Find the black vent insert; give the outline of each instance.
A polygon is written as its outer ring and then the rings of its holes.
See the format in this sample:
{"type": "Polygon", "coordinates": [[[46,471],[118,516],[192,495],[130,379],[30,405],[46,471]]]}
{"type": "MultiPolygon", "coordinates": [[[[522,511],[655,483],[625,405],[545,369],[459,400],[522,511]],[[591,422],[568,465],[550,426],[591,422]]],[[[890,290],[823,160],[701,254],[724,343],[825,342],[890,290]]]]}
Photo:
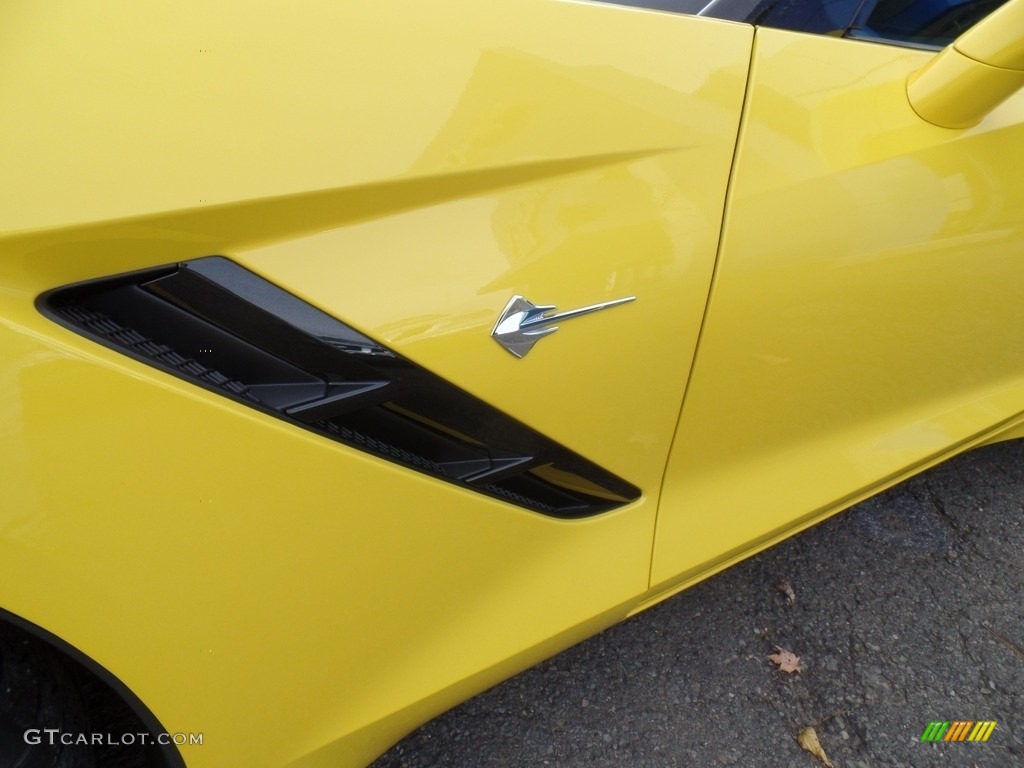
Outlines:
{"type": "Polygon", "coordinates": [[[640,497],[639,489],[224,257],[208,257],[175,265],[58,288],[39,297],[40,310],[64,326],[158,368],[337,441],[435,477],[546,515],[567,518],[584,517],[612,509],[640,497]]]}

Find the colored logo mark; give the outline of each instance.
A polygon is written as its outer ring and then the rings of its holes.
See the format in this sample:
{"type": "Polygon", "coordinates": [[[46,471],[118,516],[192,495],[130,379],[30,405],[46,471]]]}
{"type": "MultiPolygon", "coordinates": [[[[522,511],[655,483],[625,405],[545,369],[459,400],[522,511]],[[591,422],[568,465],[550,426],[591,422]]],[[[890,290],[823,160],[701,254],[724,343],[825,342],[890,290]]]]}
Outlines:
{"type": "Polygon", "coordinates": [[[998,723],[994,721],[934,721],[929,723],[919,741],[926,742],[951,741],[987,741],[998,723]]]}

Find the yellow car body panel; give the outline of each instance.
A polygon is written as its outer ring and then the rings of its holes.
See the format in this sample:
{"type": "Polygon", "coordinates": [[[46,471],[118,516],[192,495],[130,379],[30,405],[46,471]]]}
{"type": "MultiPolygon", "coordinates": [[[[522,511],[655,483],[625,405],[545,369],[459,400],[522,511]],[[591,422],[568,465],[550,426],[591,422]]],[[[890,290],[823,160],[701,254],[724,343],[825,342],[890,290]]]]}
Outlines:
{"type": "Polygon", "coordinates": [[[188,766],[362,766],[415,725],[490,684],[623,617],[646,596],[659,490],[711,280],[754,34],[749,26],[593,5],[539,1],[486,4],[332,3],[299,12],[270,4],[179,3],[162,9],[124,3],[7,4],[0,30],[0,178],[0,461],[0,608],[60,637],[125,683],[169,732],[203,732],[204,744],[180,748],[188,766]],[[639,501],[588,520],[557,520],[435,480],[276,420],[85,339],[39,314],[36,298],[57,286],[214,254],[225,255],[643,489],[639,501]],[[512,294],[567,309],[634,294],[637,302],[577,321],[517,361],[487,336],[512,294]]]}
{"type": "Polygon", "coordinates": [[[951,131],[920,120],[906,100],[905,84],[934,54],[862,42],[759,28],[756,39],[749,94],[711,301],[665,481],[651,584],[666,590],[866,497],[905,476],[1009,427],[1024,411],[1024,316],[1016,309],[1024,279],[1024,179],[1014,161],[1024,136],[1024,97],[1017,93],[971,130],[951,131]]]}
{"type": "MultiPolygon", "coordinates": [[[[1024,121],[1024,97],[1013,95],[967,131],[938,128],[915,113],[906,86],[935,56],[926,52],[589,3],[552,0],[418,4],[326,2],[299,11],[263,4],[7,3],[0,30],[0,414],[0,619],[10,613],[60,638],[123,682],[171,733],[203,732],[205,743],[180,748],[187,766],[362,766],[419,723],[492,683],[921,468],[982,441],[1021,434],[1024,388],[1020,295],[1024,182],[1012,165],[1024,121]],[[226,257],[642,490],[636,501],[586,519],[556,519],[374,457],[172,376],[52,322],[36,304],[52,288],[213,255],[226,257]],[[488,337],[511,295],[567,310],[635,295],[636,301],[572,322],[518,360],[488,337]]],[[[987,31],[1006,50],[1015,40],[987,31]]]]}

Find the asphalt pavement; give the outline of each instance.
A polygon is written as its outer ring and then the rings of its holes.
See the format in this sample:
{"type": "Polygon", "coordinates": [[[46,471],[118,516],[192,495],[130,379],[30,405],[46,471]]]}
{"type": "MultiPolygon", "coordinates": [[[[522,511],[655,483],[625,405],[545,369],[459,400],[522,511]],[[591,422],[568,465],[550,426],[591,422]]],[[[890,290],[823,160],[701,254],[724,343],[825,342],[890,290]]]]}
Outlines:
{"type": "Polygon", "coordinates": [[[797,736],[810,726],[835,768],[890,766],[977,768],[1024,766],[1024,609],[1020,598],[1024,576],[1024,441],[985,447],[955,459],[776,546],[478,696],[416,731],[374,764],[374,768],[509,768],[544,766],[602,768],[668,768],[676,766],[815,767],[825,764],[798,745],[797,736]],[[932,721],[996,721],[986,742],[921,741],[924,731],[932,721]],[[800,657],[801,672],[786,673],[767,658],[782,648],[800,657]]]}

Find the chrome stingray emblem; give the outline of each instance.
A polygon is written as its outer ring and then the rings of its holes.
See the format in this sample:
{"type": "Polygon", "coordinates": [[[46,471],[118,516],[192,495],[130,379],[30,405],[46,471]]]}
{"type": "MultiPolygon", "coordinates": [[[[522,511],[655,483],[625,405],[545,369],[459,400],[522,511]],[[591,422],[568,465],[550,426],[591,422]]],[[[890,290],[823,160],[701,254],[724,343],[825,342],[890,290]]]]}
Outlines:
{"type": "Polygon", "coordinates": [[[548,316],[544,314],[557,308],[553,305],[535,305],[524,297],[517,295],[510,300],[501,314],[491,334],[498,343],[516,357],[523,358],[538,340],[558,330],[556,323],[618,305],[634,301],[636,297],[632,296],[576,309],[548,316]]]}

